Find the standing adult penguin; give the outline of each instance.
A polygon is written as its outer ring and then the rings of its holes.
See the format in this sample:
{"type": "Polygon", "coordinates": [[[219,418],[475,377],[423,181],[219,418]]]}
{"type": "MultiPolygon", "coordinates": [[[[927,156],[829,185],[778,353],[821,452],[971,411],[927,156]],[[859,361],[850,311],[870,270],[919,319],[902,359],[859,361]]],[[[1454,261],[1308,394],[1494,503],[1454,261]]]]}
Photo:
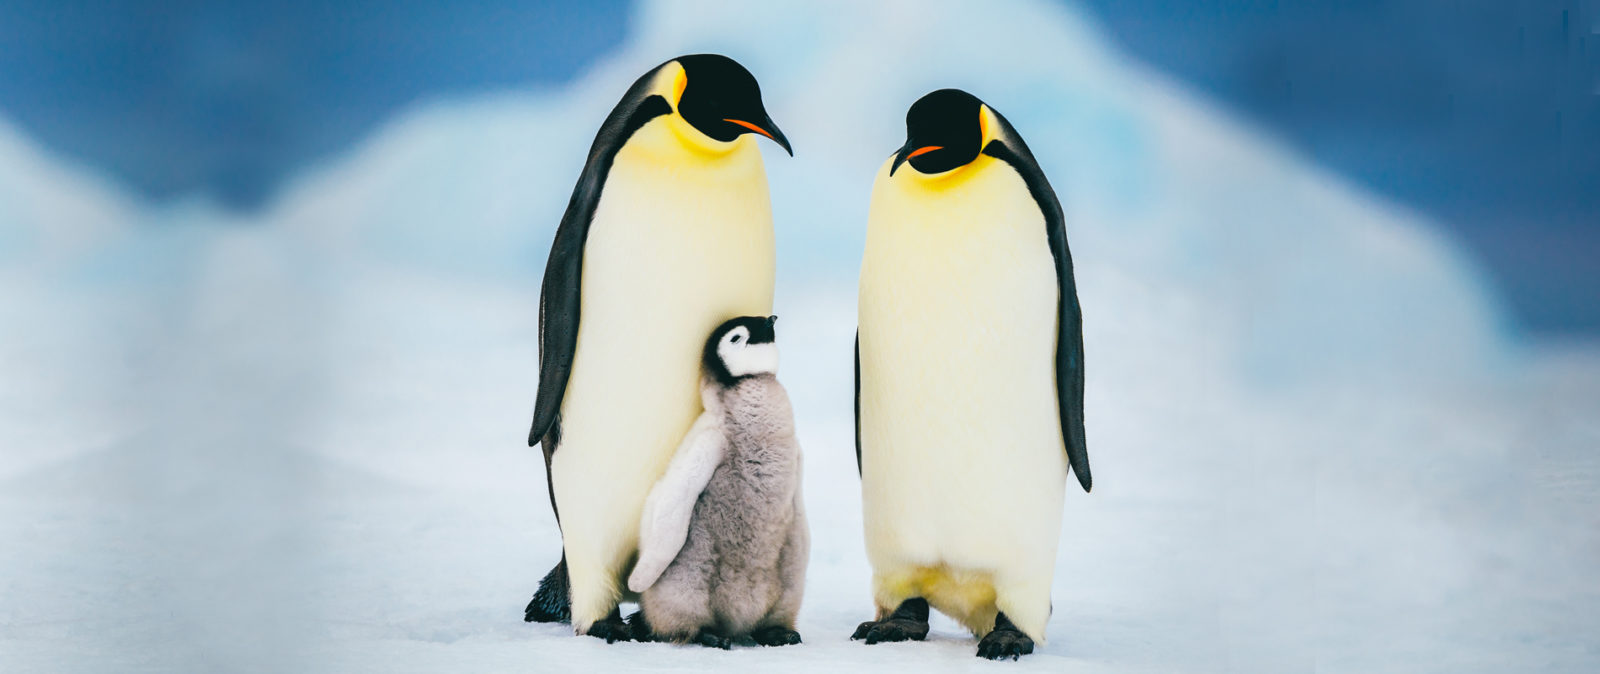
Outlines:
{"type": "Polygon", "coordinates": [[[907,141],[881,168],[873,188],[860,284],[856,373],[857,458],[862,480],[866,545],[872,566],[877,619],[862,624],[852,637],[870,643],[923,639],[930,606],[955,618],[980,637],[979,657],[1016,659],[1044,641],[1066,481],[1073,471],[1086,492],[1091,486],[1083,419],[1084,372],[1081,318],[1060,203],[1025,143],[1003,116],[964,90],[944,89],[921,97],[907,113],[907,141]]]}
{"type": "Polygon", "coordinates": [[[792,154],[788,141],[765,111],[756,79],[743,67],[726,56],[704,54],[678,57],[650,70],[634,83],[601,126],[555,237],[543,281],[540,309],[540,379],[529,443],[542,445],[552,502],[563,537],[563,559],[544,579],[526,611],[527,621],[571,621],[576,632],[616,641],[629,633],[617,606],[629,598],[624,581],[636,554],[642,504],[700,411],[700,358],[705,336],[728,318],[772,314],[775,256],[770,198],[761,156],[749,133],[768,137],[792,154]]]}

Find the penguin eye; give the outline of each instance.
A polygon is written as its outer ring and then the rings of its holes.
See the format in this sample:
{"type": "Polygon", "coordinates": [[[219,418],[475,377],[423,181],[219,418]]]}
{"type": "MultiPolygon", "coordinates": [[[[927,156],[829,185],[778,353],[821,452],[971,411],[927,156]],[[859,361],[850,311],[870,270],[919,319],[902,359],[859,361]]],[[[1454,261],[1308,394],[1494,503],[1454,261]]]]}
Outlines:
{"type": "Polygon", "coordinates": [[[738,345],[742,340],[742,336],[737,334],[731,337],[731,342],[738,345]]]}

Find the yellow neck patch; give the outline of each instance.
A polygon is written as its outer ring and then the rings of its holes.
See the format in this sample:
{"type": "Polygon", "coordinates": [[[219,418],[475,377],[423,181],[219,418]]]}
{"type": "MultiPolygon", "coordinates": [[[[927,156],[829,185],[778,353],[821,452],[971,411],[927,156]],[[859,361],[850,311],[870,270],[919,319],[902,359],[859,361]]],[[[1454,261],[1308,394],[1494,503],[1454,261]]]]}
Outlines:
{"type": "Polygon", "coordinates": [[[992,141],[1001,138],[1003,128],[995,114],[987,105],[980,105],[979,116],[979,121],[982,138],[980,147],[986,147],[992,141]]]}
{"type": "Polygon", "coordinates": [[[682,65],[674,61],[663,66],[652,83],[651,93],[662,96],[672,107],[673,112],[665,116],[665,121],[675,138],[686,148],[697,154],[714,156],[728,154],[749,141],[742,135],[732,141],[719,141],[706,135],[687,122],[678,112],[682,96],[687,86],[687,74],[682,65]]]}

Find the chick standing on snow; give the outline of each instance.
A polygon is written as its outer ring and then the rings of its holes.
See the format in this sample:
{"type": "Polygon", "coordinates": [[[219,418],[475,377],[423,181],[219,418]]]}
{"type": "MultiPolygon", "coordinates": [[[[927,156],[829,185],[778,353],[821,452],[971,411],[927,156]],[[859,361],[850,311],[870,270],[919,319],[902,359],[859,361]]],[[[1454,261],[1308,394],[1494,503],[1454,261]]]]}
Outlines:
{"type": "Polygon", "coordinates": [[[788,396],[775,377],[778,359],[773,328],[775,317],[737,317],[716,328],[705,347],[701,391],[705,410],[688,433],[663,476],[647,496],[641,521],[639,558],[628,580],[629,589],[643,594],[635,626],[638,638],[688,642],[722,648],[745,635],[764,646],[798,644],[801,636],[793,629],[802,594],[809,544],[800,488],[801,460],[788,396]]]}

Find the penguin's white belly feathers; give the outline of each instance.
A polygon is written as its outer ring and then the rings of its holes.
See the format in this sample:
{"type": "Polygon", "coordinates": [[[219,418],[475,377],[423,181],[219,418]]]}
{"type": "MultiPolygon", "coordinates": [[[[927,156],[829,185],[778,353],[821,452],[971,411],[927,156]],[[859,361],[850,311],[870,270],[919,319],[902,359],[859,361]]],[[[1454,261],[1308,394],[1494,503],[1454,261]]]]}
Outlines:
{"type": "Polygon", "coordinates": [[[709,155],[684,146],[664,117],[645,125],[617,152],[584,245],[579,331],[571,375],[561,408],[562,437],[551,466],[572,587],[574,626],[582,629],[609,610],[623,593],[622,579],[635,555],[643,501],[700,411],[699,387],[701,349],[714,327],[733,316],[770,314],[773,298],[775,251],[768,190],[759,152],[747,136],[729,152],[709,155]]]}
{"type": "Polygon", "coordinates": [[[1054,372],[1058,287],[1042,215],[1019,175],[1001,161],[983,155],[970,165],[943,176],[923,176],[905,166],[891,178],[885,165],[874,186],[860,286],[860,405],[863,498],[867,548],[875,570],[875,593],[881,606],[919,595],[982,634],[991,626],[997,604],[1024,631],[1042,640],[1068,468],[1058,414],[1054,372]],[[1038,595],[1044,601],[1011,602],[1009,598],[1038,595]]]}

